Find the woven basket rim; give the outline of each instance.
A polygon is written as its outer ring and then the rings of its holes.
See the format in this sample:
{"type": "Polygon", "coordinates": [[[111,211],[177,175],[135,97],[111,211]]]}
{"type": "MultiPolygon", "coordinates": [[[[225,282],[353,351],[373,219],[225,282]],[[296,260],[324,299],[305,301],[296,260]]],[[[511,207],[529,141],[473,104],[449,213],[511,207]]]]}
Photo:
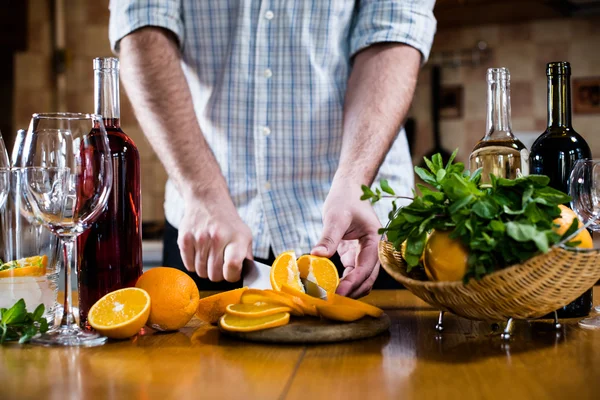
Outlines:
{"type": "MultiPolygon", "coordinates": [[[[484,283],[489,280],[501,278],[510,273],[515,268],[521,268],[526,267],[526,263],[536,258],[548,256],[552,251],[561,251],[590,254],[595,253],[600,253],[600,248],[575,248],[562,245],[560,246],[551,248],[547,253],[540,253],[521,263],[512,265],[486,275],[477,281],[473,278],[465,284],[463,281],[443,281],[439,282],[433,281],[425,281],[413,279],[404,274],[400,274],[399,279],[409,284],[422,286],[422,287],[427,289],[438,288],[463,287],[468,286],[473,282],[477,282],[484,283]]],[[[399,253],[392,243],[382,238],[380,242],[390,243],[394,253],[399,253]]]]}

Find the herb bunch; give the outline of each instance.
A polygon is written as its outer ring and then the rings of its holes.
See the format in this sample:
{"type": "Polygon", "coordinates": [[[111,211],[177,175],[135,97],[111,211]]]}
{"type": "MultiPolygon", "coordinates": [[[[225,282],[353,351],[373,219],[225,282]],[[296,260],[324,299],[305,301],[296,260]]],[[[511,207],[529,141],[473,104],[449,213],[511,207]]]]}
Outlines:
{"type": "MultiPolygon", "coordinates": [[[[409,271],[419,265],[429,231],[435,230],[452,230],[450,237],[459,239],[469,251],[468,265],[465,282],[472,278],[478,279],[485,275],[508,266],[525,261],[535,255],[547,252],[552,245],[571,235],[578,227],[577,218],[562,237],[553,230],[553,220],[562,214],[558,205],[571,201],[569,196],[548,186],[549,177],[541,175],[529,175],[510,180],[490,175],[491,185],[485,187],[481,185],[481,168],[470,174],[461,162],[454,163],[456,150],[444,167],[440,154],[434,155],[431,160],[424,158],[427,168],[415,167],[416,174],[429,186],[417,184],[420,195],[413,191],[414,198],[411,204],[398,209],[394,201],[388,226],[380,230],[398,251],[406,240],[405,258],[409,271]]],[[[387,182],[383,181],[374,191],[364,185],[362,200],[369,200],[374,203],[385,197],[397,197],[387,182]]]]}
{"type": "Polygon", "coordinates": [[[43,315],[45,309],[42,303],[35,309],[33,313],[28,313],[26,307],[24,299],[19,299],[10,309],[0,308],[0,344],[10,341],[17,341],[21,344],[28,342],[34,336],[39,332],[44,334],[48,329],[48,323],[46,319],[43,315]]]}

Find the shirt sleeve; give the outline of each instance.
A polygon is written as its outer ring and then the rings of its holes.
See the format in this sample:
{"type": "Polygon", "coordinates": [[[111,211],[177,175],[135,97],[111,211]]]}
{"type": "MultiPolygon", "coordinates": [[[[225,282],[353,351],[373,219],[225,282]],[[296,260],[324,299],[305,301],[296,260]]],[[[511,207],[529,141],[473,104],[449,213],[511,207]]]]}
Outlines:
{"type": "Polygon", "coordinates": [[[387,42],[397,42],[407,44],[419,50],[422,55],[422,64],[427,61],[436,29],[436,20],[433,14],[434,0],[360,0],[355,22],[350,37],[350,50],[352,56],[373,44],[387,42]]]}
{"type": "Polygon", "coordinates": [[[116,53],[119,51],[119,43],[122,38],[136,30],[146,26],[152,26],[164,28],[174,33],[180,46],[182,46],[184,37],[184,29],[183,20],[181,14],[181,0],[110,0],[109,38],[112,50],[116,53]]]}

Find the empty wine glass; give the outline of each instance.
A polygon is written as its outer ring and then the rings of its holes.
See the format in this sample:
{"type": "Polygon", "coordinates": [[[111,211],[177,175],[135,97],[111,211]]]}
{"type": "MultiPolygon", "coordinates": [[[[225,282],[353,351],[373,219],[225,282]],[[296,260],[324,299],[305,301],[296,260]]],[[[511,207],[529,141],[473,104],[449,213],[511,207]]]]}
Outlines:
{"type": "Polygon", "coordinates": [[[53,114],[34,114],[31,121],[23,147],[22,156],[22,163],[25,169],[23,182],[27,198],[36,219],[61,239],[65,264],[65,297],[61,321],[46,333],[33,339],[34,343],[45,345],[84,346],[94,346],[103,344],[107,339],[97,334],[83,331],[75,322],[72,309],[71,274],[77,261],[75,241],[77,237],[93,223],[101,213],[107,202],[112,181],[112,167],[108,142],[101,116],[86,114],[57,113],[53,114]]]}
{"type": "Polygon", "coordinates": [[[5,206],[6,201],[10,188],[10,177],[9,173],[10,165],[6,148],[1,133],[0,135],[0,209],[5,206]]]}
{"type": "MultiPolygon", "coordinates": [[[[596,232],[600,231],[600,159],[584,159],[576,162],[570,176],[570,185],[571,207],[586,227],[596,232]]],[[[578,323],[582,327],[587,328],[600,329],[600,316],[583,319],[578,323]]],[[[600,312],[600,307],[596,307],[595,310],[600,312]]]]}

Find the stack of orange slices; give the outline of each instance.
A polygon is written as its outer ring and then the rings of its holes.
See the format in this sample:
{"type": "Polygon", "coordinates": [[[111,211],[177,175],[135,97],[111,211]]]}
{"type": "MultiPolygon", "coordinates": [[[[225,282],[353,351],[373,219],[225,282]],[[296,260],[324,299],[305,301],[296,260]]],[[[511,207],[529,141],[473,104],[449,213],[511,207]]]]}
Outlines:
{"type": "Polygon", "coordinates": [[[319,317],[331,320],[347,322],[355,321],[366,316],[377,318],[381,316],[382,310],[363,302],[334,294],[339,282],[338,271],[329,259],[305,254],[297,260],[293,251],[279,254],[271,269],[271,281],[272,289],[263,290],[243,288],[212,295],[200,300],[196,316],[200,319],[213,324],[218,322],[222,329],[235,332],[250,332],[282,326],[289,323],[291,317],[319,317]],[[327,300],[314,297],[306,293],[300,279],[307,278],[320,286],[328,292],[327,300]]]}

